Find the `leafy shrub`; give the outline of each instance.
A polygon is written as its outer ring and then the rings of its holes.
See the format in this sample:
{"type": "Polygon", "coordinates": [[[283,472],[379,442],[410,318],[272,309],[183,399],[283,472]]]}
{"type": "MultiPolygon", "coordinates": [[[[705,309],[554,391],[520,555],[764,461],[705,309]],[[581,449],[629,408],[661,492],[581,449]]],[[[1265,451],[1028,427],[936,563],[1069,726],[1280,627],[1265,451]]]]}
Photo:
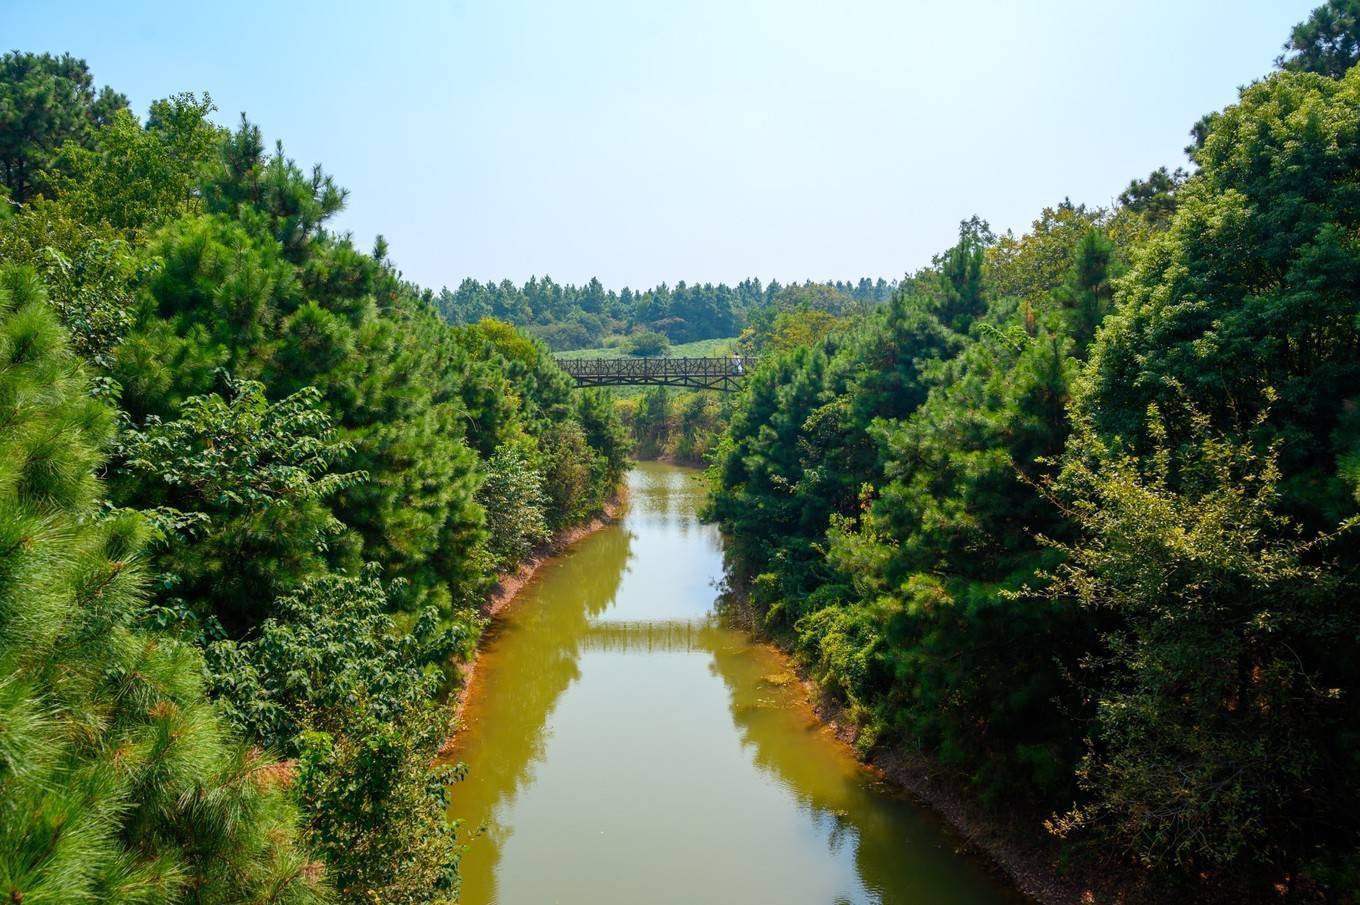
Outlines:
{"type": "MultiPolygon", "coordinates": [[[[1062,546],[1066,559],[1052,593],[1114,618],[1099,657],[1089,664],[1090,693],[1096,698],[1094,742],[1078,773],[1089,799],[1053,824],[1063,834],[1088,823],[1120,839],[1143,863],[1213,870],[1271,849],[1312,821],[1336,826],[1350,817],[1328,786],[1338,769],[1331,739],[1348,730],[1350,706],[1334,683],[1353,670],[1351,665],[1329,669],[1307,653],[1351,646],[1360,630],[1356,613],[1334,603],[1354,597],[1354,586],[1341,574],[1317,564],[1317,553],[1334,538],[1305,539],[1280,509],[1278,455],[1217,437],[1206,417],[1192,412],[1178,434],[1198,439],[1179,454],[1156,444],[1144,461],[1110,448],[1084,422],[1057,490],[1065,496],[1083,531],[1078,543],[1062,546]]],[[[1153,422],[1154,443],[1166,442],[1159,418],[1153,422]]]]}
{"type": "Polygon", "coordinates": [[[670,341],[664,334],[653,331],[646,331],[634,334],[628,338],[625,347],[628,354],[637,357],[651,357],[662,356],[669,350],[670,341]]]}
{"type": "Polygon", "coordinates": [[[464,628],[440,628],[438,613],[427,608],[409,633],[401,633],[388,613],[390,593],[372,566],[359,577],[328,576],[307,582],[299,591],[277,601],[277,616],[265,622],[254,640],[217,642],[209,650],[210,685],[232,723],[248,736],[297,759],[297,791],[312,844],[326,857],[332,883],[346,902],[440,903],[453,901],[457,885],[456,829],[446,818],[448,788],[456,778],[453,769],[434,765],[451,731],[451,713],[437,698],[443,664],[470,644],[473,636],[464,628]]]}
{"type": "Polygon", "coordinates": [[[478,494],[478,500],[486,511],[489,536],[488,547],[495,571],[505,571],[526,558],[535,547],[547,539],[550,533],[545,512],[548,500],[543,488],[543,477],[533,468],[522,451],[517,446],[507,445],[497,452],[486,465],[486,473],[478,494]]]}
{"type": "Polygon", "coordinates": [[[346,530],[325,504],[329,498],[366,477],[360,472],[335,472],[331,468],[351,451],[349,445],[339,440],[317,390],[308,387],[278,402],[268,402],[262,383],[225,378],[229,398],[214,393],[185,399],[177,419],[168,422],[152,414],[140,428],[125,422],[116,447],[116,490],[123,490],[121,502],[152,511],[162,536],[156,564],[162,606],[203,619],[219,619],[239,632],[255,624],[270,611],[274,597],[324,569],[326,548],[346,530]]]}

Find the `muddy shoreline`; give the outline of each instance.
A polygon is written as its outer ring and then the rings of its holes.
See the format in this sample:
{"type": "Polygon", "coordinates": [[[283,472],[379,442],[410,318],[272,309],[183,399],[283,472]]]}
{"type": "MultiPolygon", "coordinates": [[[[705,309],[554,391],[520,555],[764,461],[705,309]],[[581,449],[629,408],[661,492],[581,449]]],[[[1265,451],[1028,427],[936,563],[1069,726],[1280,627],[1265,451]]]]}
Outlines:
{"type": "Polygon", "coordinates": [[[1063,864],[1063,853],[1055,840],[1038,829],[1039,818],[1032,814],[999,814],[984,807],[964,785],[924,755],[894,748],[877,748],[865,753],[856,746],[860,731],[842,703],[820,686],[790,651],[761,628],[742,593],[728,586],[719,601],[723,613],[757,642],[771,646],[787,659],[791,671],[797,676],[807,704],[820,722],[878,777],[941,819],[959,841],[962,849],[979,858],[1025,898],[1040,905],[1162,905],[1169,902],[1227,903],[1241,900],[1213,895],[1210,890],[1160,882],[1113,856],[1063,864]]]}
{"type": "MultiPolygon", "coordinates": [[[[962,846],[1006,879],[1021,895],[1041,905],[1096,905],[1100,903],[1132,903],[1142,898],[1113,891],[1108,883],[1079,884],[1060,876],[1057,867],[1058,849],[1046,839],[1035,841],[1028,825],[1006,820],[986,811],[942,771],[924,757],[887,749],[872,751],[866,757],[855,746],[859,730],[840,703],[821,689],[791,654],[759,628],[740,593],[727,590],[721,603],[722,610],[751,635],[753,641],[774,648],[797,675],[806,703],[816,718],[873,773],[939,817],[962,846]]],[[[516,572],[501,576],[478,612],[490,621],[478,642],[478,654],[459,666],[459,688],[452,702],[456,725],[444,752],[453,750],[482,649],[494,638],[497,617],[511,604],[543,565],[568,552],[572,545],[618,520],[628,500],[625,487],[600,512],[588,522],[560,532],[520,566],[516,572]]]]}
{"type": "Polygon", "coordinates": [[[622,485],[605,504],[602,510],[586,522],[562,530],[541,546],[514,572],[499,576],[496,584],[479,609],[479,614],[489,622],[478,640],[477,651],[470,659],[457,665],[458,687],[451,701],[454,721],[454,729],[441,754],[448,754],[461,727],[461,718],[474,678],[482,649],[494,635],[494,627],[498,615],[515,600],[541,567],[567,552],[570,547],[581,540],[618,521],[628,499],[627,485],[622,485]]]}
{"type": "Polygon", "coordinates": [[[1106,888],[1097,889],[1060,877],[1057,867],[1058,849],[1045,838],[1036,842],[1018,820],[1009,822],[983,810],[960,786],[926,758],[890,749],[877,749],[865,755],[856,746],[860,731],[841,703],[819,686],[791,653],[759,627],[743,595],[729,588],[724,593],[723,612],[757,641],[775,648],[787,659],[790,669],[798,676],[806,702],[816,717],[874,774],[941,819],[959,841],[964,850],[979,858],[1026,898],[1041,905],[1089,905],[1130,901],[1106,888]]]}
{"type": "Polygon", "coordinates": [[[855,746],[859,731],[842,706],[807,676],[803,667],[795,664],[814,713],[875,773],[938,816],[956,833],[972,852],[986,861],[1023,895],[1040,905],[1080,905],[1110,900],[1060,877],[1055,870],[1057,853],[1053,847],[1025,841],[1020,825],[1008,825],[993,815],[986,813],[925,757],[888,749],[874,751],[864,758],[855,746]]]}

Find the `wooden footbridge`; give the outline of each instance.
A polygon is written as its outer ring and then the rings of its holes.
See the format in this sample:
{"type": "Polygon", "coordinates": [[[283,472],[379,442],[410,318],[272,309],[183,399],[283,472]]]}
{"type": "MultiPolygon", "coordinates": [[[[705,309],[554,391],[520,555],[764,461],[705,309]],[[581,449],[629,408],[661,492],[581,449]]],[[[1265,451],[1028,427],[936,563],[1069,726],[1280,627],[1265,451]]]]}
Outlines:
{"type": "Polygon", "coordinates": [[[577,387],[622,386],[660,386],[731,391],[736,389],[755,364],[754,358],[736,356],[724,357],[676,357],[568,359],[559,357],[556,362],[575,380],[577,387]]]}

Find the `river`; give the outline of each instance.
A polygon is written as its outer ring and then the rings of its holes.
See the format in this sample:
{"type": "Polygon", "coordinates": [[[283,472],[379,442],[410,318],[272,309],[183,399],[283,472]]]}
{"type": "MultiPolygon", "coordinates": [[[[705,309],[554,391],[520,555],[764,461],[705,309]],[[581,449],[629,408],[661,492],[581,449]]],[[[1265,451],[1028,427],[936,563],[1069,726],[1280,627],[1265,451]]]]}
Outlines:
{"type": "Polygon", "coordinates": [[[970,905],[1017,902],[1017,898],[976,861],[960,853],[937,819],[878,782],[813,716],[781,655],[717,620],[712,611],[723,569],[718,532],[696,518],[703,492],[695,470],[644,462],[629,473],[630,500],[622,521],[586,538],[543,568],[492,627],[473,680],[455,753],[469,771],[453,791],[452,812],[470,841],[462,865],[464,905],[649,905],[904,903],[970,905]]]}

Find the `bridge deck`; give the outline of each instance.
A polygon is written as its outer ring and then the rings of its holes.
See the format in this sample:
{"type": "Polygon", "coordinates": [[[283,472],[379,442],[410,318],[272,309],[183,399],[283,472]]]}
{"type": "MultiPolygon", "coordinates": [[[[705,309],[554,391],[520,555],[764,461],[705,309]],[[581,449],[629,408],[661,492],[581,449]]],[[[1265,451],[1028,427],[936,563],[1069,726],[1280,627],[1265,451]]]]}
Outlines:
{"type": "Polygon", "coordinates": [[[754,359],[739,357],[676,357],[672,358],[629,358],[557,359],[558,364],[573,378],[579,387],[600,386],[665,386],[728,391],[735,390],[754,364],[754,359]]]}

